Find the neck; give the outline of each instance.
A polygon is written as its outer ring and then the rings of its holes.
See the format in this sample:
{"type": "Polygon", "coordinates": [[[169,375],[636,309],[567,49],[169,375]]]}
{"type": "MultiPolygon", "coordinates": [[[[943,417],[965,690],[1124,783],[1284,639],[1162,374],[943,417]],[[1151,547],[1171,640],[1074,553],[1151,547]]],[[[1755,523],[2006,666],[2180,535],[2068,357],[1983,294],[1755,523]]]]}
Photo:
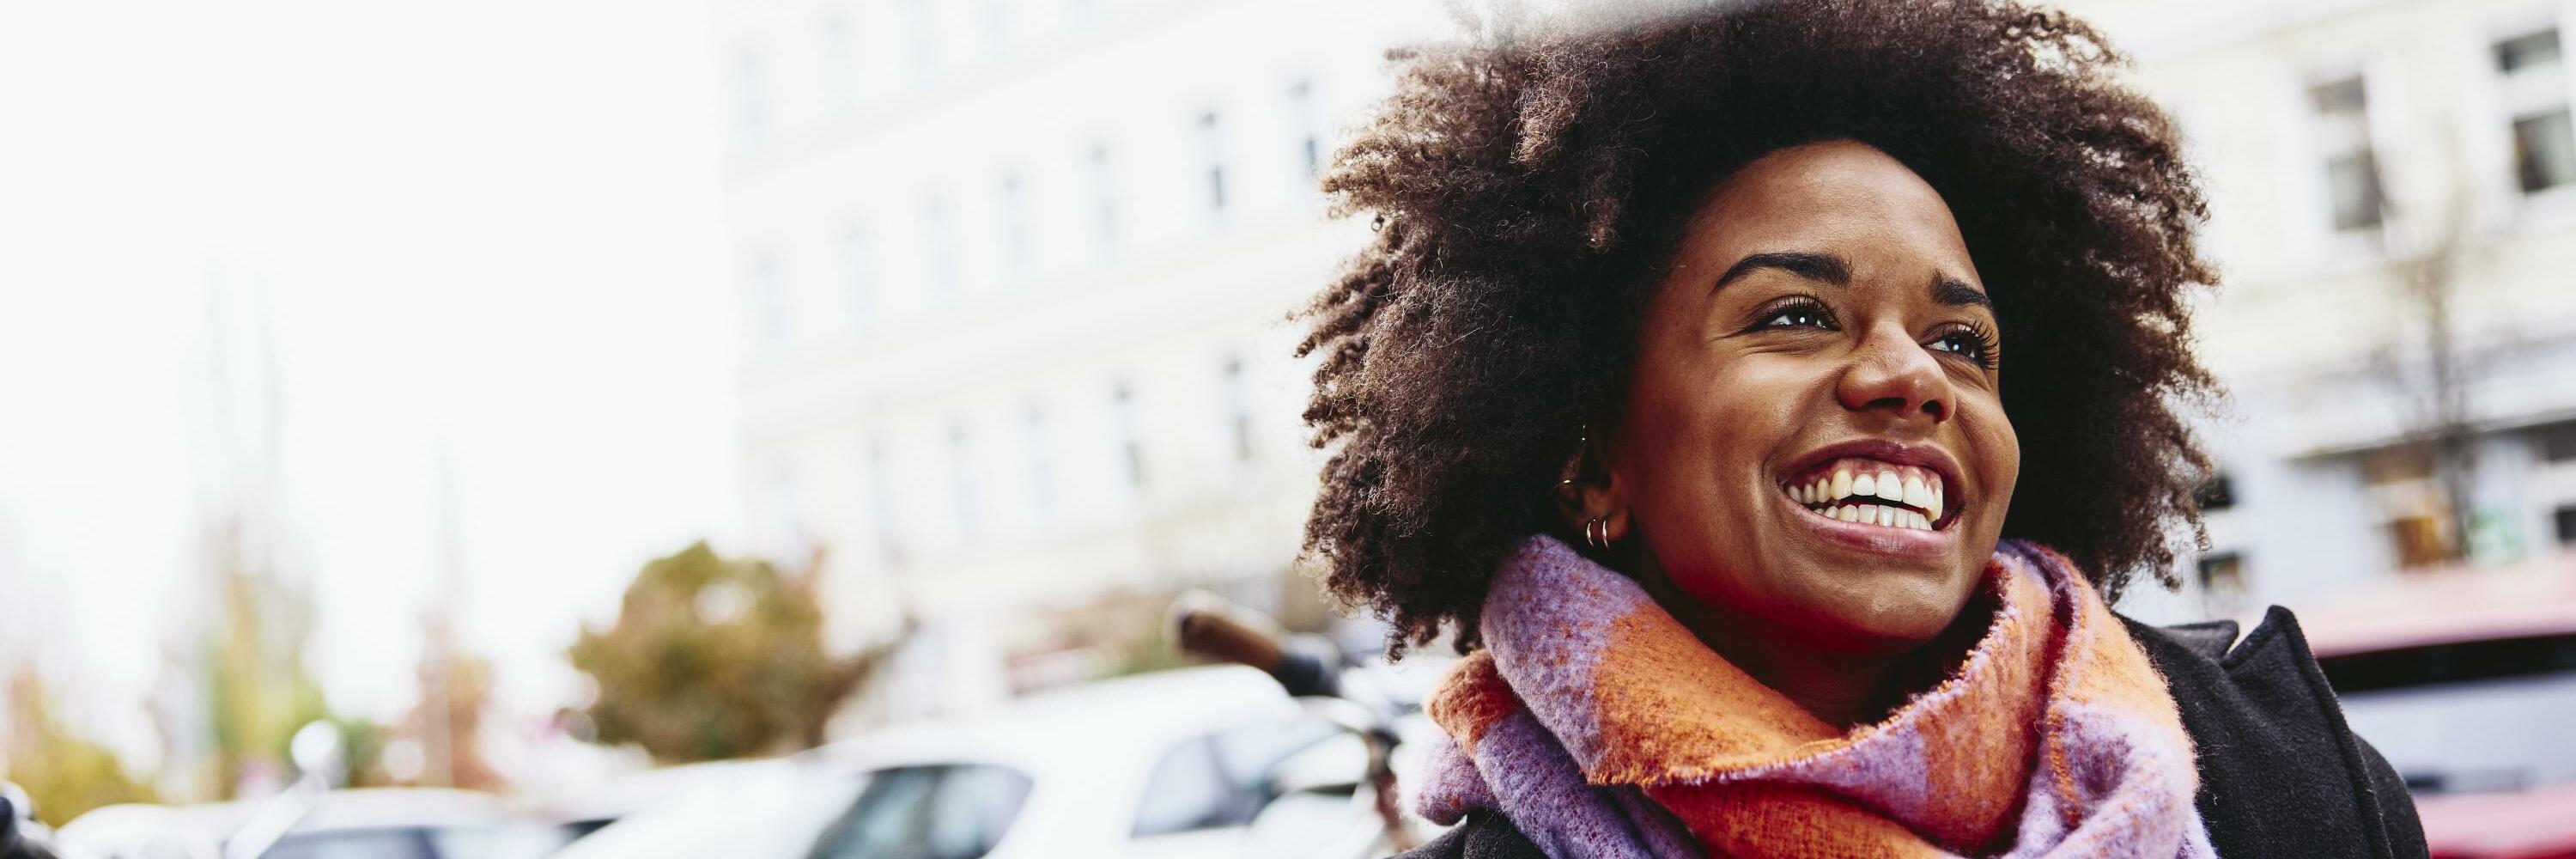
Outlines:
{"type": "Polygon", "coordinates": [[[1728,662],[1833,727],[1844,730],[1883,721],[1912,696],[1936,686],[1980,637],[1985,627],[1975,602],[1938,637],[1916,642],[1858,642],[1835,640],[1793,629],[1682,592],[1664,576],[1652,573],[1638,577],[1651,596],[1700,640],[1728,662]]]}

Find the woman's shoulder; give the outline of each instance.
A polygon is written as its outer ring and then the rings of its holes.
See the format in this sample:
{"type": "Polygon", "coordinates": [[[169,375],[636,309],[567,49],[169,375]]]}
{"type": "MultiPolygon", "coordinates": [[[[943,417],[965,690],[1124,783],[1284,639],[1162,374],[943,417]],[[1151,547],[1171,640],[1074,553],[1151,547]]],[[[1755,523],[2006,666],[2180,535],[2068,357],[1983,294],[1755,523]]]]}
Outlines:
{"type": "Polygon", "coordinates": [[[2408,857],[2427,854],[2412,798],[2395,770],[2344,722],[2338,701],[2312,654],[2293,614],[2277,606],[2240,639],[2232,620],[2161,628],[2123,618],[2131,634],[2164,677],[2196,751],[2200,790],[2196,803],[2220,856],[2338,855],[2408,857]],[[2320,839],[2350,842],[2321,846],[2320,839]]]}

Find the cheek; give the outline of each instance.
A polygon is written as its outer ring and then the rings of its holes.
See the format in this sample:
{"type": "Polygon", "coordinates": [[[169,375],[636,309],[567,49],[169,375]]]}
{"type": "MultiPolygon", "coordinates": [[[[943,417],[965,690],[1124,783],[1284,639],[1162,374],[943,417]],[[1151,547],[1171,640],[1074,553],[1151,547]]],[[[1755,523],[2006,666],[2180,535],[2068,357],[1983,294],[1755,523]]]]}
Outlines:
{"type": "Polygon", "coordinates": [[[1749,493],[1769,487],[1767,464],[1808,423],[1818,375],[1800,362],[1777,356],[1729,356],[1645,378],[1632,394],[1627,435],[1637,456],[1621,465],[1636,482],[1641,509],[1651,520],[1735,516],[1749,493]]]}
{"type": "Polygon", "coordinates": [[[1969,438],[1969,452],[1975,461],[1963,465],[1973,469],[1980,484],[1979,489],[1992,501],[1982,507],[1994,513],[1995,523],[1999,526],[2002,512],[2008,507],[2018,479],[2020,452],[2016,431],[1999,405],[1990,401],[1979,407],[1963,413],[1961,418],[1972,419],[1965,428],[1969,438]]]}

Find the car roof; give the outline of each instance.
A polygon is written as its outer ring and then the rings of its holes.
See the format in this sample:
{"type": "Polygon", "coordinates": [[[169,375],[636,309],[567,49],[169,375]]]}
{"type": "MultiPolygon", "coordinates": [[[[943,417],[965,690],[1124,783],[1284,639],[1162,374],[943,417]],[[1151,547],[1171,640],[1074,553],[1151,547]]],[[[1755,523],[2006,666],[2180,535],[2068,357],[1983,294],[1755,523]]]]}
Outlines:
{"type": "MultiPolygon", "coordinates": [[[[501,798],[473,791],[432,788],[369,788],[330,791],[294,824],[292,833],[387,828],[488,827],[509,819],[501,798]]],[[[67,843],[90,849],[113,849],[163,836],[218,841],[232,836],[274,798],[178,805],[122,804],[96,808],[70,823],[57,834],[67,843]]]]}
{"type": "Polygon", "coordinates": [[[2473,641],[2576,634],[2576,552],[2568,552],[2497,567],[2460,566],[2414,573],[2361,586],[2346,595],[2299,610],[2300,625],[2314,654],[2321,658],[2473,641]]]}
{"type": "Polygon", "coordinates": [[[293,831],[302,832],[349,829],[466,827],[490,825],[508,820],[508,811],[499,797],[474,791],[437,788],[367,788],[331,791],[295,825],[293,831]]]}
{"type": "Polygon", "coordinates": [[[1044,770],[1150,767],[1162,750],[1189,738],[1264,716],[1293,716],[1298,706],[1272,678],[1243,665],[1179,669],[1104,680],[1027,696],[985,713],[957,720],[925,721],[896,726],[826,746],[813,754],[844,765],[868,769],[927,763],[976,762],[1005,765],[1035,775],[1044,770]]]}

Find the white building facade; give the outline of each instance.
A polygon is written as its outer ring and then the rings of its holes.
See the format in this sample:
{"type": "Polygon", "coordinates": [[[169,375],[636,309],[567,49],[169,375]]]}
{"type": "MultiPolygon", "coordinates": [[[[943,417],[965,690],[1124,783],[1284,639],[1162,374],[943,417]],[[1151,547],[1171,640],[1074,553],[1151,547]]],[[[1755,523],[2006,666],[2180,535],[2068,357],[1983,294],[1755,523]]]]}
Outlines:
{"type": "Polygon", "coordinates": [[[1318,462],[1299,430],[1308,372],[1289,357],[1298,336],[1290,317],[1358,243],[1365,225],[1326,223],[1313,175],[1337,136],[1385,88],[1383,50],[1444,23],[1433,4],[1263,3],[1246,0],[762,0],[716,4],[733,151],[728,166],[731,242],[745,306],[748,492],[763,554],[795,560],[820,548],[834,645],[847,649],[887,640],[911,622],[976,641],[953,646],[1023,658],[1072,644],[1037,619],[1117,594],[1278,580],[1293,561],[1318,462]]]}
{"type": "Polygon", "coordinates": [[[2356,587],[2457,564],[2500,565],[2553,555],[2576,543],[2576,136],[2569,110],[2576,74],[2563,49],[2576,27],[2576,3],[2557,0],[2296,0],[2292,2],[2077,2],[2064,5],[2092,19],[2138,58],[2139,81],[2178,116],[2213,203],[2205,237],[2225,283],[2197,316],[2203,354],[2233,394],[2207,430],[2226,477],[2211,493],[2210,551],[2188,564],[2184,595],[2140,594],[2128,608],[2161,619],[2259,613],[2266,604],[2317,605],[2356,587]],[[2457,437],[2459,479],[2446,481],[2424,439],[2457,437]]]}

